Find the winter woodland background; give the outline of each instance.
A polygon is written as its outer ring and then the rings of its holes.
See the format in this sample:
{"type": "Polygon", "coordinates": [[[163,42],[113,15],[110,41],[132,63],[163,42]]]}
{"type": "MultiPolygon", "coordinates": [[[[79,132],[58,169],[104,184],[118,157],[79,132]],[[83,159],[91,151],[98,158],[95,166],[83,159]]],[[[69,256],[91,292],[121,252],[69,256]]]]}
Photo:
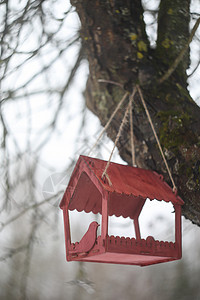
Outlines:
{"type": "MultiPolygon", "coordinates": [[[[199,284],[200,272],[200,229],[183,218],[183,260],[143,268],[131,266],[85,263],[66,263],[65,253],[62,212],[57,207],[79,154],[86,154],[95,141],[101,127],[98,119],[86,108],[83,95],[88,73],[88,65],[83,53],[79,53],[81,42],[79,36],[79,21],[75,11],[68,1],[61,0],[55,1],[8,0],[0,2],[1,66],[1,128],[0,170],[1,174],[0,228],[0,299],[136,299],[200,299],[200,288],[199,284]]],[[[152,220],[144,214],[142,222],[144,233],[150,230],[155,234],[171,238],[173,231],[171,207],[168,214],[159,210],[152,210],[152,220]]],[[[199,92],[200,76],[199,57],[200,49],[200,29],[191,45],[191,65],[189,71],[189,89],[194,99],[200,104],[199,92]]],[[[143,1],[145,9],[145,20],[152,47],[156,38],[156,11],[159,4],[157,0],[147,1],[143,1]]],[[[74,211],[71,215],[73,223],[73,239],[80,238],[91,219],[83,214],[79,218],[74,211]]],[[[105,136],[93,153],[98,158],[108,159],[113,143],[105,136]]],[[[131,221],[111,219],[112,224],[116,225],[117,233],[127,231],[131,221]]],[[[200,13],[200,5],[198,0],[192,2],[191,11],[191,27],[200,13]]],[[[116,151],[113,161],[122,162],[116,151]]]]}

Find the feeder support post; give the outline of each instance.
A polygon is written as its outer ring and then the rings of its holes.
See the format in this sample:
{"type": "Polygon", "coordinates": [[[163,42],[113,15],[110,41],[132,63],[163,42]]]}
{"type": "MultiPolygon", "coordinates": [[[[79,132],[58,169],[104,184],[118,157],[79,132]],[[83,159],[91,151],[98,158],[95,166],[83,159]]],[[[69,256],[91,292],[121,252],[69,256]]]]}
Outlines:
{"type": "Polygon", "coordinates": [[[175,242],[178,249],[178,257],[181,258],[182,256],[182,250],[181,252],[182,245],[181,228],[181,205],[174,205],[175,213],[175,242]]]}
{"type": "Polygon", "coordinates": [[[68,251],[67,249],[70,249],[71,245],[71,241],[70,226],[69,220],[68,207],[64,207],[63,210],[64,223],[65,239],[67,247],[66,246],[66,254],[68,257],[68,251]]]}
{"type": "Polygon", "coordinates": [[[138,218],[137,216],[134,220],[134,225],[135,229],[136,239],[139,240],[141,239],[140,230],[139,225],[138,218]]]}
{"type": "Polygon", "coordinates": [[[106,238],[108,234],[108,193],[104,193],[102,196],[102,224],[101,233],[102,241],[104,240],[106,243],[106,238]]]}

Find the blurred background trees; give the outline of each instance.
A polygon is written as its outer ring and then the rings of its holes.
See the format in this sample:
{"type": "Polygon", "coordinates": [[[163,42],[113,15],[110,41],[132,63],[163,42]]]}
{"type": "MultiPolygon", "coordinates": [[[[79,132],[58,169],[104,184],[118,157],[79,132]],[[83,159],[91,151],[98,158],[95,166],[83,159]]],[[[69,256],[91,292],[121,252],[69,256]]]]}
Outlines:
{"type": "MultiPolygon", "coordinates": [[[[95,141],[101,127],[99,120],[87,108],[83,94],[88,76],[87,37],[83,38],[80,21],[75,10],[68,1],[56,1],[6,0],[0,2],[1,68],[0,130],[1,134],[0,165],[1,182],[0,221],[0,261],[1,265],[0,288],[0,299],[87,299],[114,299],[118,298],[129,299],[145,299],[150,296],[154,299],[165,299],[199,299],[200,293],[198,281],[200,271],[199,260],[199,228],[184,220],[183,237],[184,246],[183,259],[179,262],[143,268],[110,265],[66,263],[65,256],[62,215],[57,207],[78,155],[86,153],[95,141]]],[[[198,86],[199,82],[199,29],[190,45],[191,62],[187,73],[190,93],[195,101],[199,104],[198,86]]],[[[146,30],[152,49],[155,47],[159,0],[143,1],[146,30]]],[[[113,144],[106,135],[94,152],[97,157],[107,159],[113,144]]],[[[192,27],[199,17],[200,11],[198,1],[192,1],[190,8],[190,26],[192,27]]],[[[114,89],[106,85],[106,89],[112,89],[108,94],[108,101],[114,89]]],[[[75,226],[79,231],[78,220],[75,216],[75,226]]],[[[117,152],[114,159],[121,162],[117,152]]],[[[119,126],[119,120],[115,120],[115,127],[119,126]]],[[[168,220],[163,216],[167,224],[168,220]]]]}

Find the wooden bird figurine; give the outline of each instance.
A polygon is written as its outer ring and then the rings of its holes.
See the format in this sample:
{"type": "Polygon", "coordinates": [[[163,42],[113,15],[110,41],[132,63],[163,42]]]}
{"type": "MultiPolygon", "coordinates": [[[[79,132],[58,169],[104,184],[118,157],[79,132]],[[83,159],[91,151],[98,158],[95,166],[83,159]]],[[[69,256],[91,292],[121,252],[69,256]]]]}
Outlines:
{"type": "Polygon", "coordinates": [[[99,225],[98,223],[94,221],[90,224],[88,229],[84,236],[82,238],[79,243],[75,243],[74,248],[69,252],[72,253],[85,253],[90,251],[94,246],[97,236],[97,229],[99,225]]]}

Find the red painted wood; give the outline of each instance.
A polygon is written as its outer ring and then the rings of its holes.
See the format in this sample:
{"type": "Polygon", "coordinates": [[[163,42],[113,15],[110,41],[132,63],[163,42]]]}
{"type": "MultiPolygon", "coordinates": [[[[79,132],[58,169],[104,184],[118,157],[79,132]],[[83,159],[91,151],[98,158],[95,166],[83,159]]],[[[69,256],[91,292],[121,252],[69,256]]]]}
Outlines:
{"type": "Polygon", "coordinates": [[[73,260],[78,261],[92,262],[105,263],[116,264],[135,265],[144,266],[156,264],[176,260],[176,258],[163,257],[147,255],[139,255],[135,254],[135,255],[111,252],[106,252],[106,253],[99,255],[94,256],[90,256],[80,259],[78,258],[73,260]]]}
{"type": "MultiPolygon", "coordinates": [[[[102,220],[101,235],[102,239],[104,242],[105,243],[107,235],[108,235],[108,203],[107,198],[108,200],[108,194],[106,198],[105,195],[102,199],[102,220]]],[[[106,245],[105,246],[106,248],[106,245]]]]}
{"type": "Polygon", "coordinates": [[[135,218],[134,220],[134,224],[136,237],[139,241],[141,239],[140,232],[139,223],[138,222],[138,218],[135,218]]]}
{"type": "Polygon", "coordinates": [[[140,265],[142,266],[175,260],[181,258],[181,206],[183,203],[182,199],[176,195],[157,173],[142,169],[111,163],[108,169],[108,175],[112,183],[112,186],[106,181],[102,180],[101,177],[107,162],[101,160],[83,156],[80,156],[71,177],[67,188],[60,205],[63,210],[64,216],[66,251],[68,261],[89,261],[105,263],[140,265]],[[175,243],[164,241],[156,241],[150,236],[145,239],[141,239],[139,223],[138,218],[145,202],[147,198],[167,201],[171,201],[175,209],[175,243]],[[96,222],[92,222],[80,242],[71,243],[70,232],[70,226],[68,210],[75,210],[102,214],[101,231],[101,235],[97,238],[97,229],[98,225],[96,222]],[[116,236],[108,236],[108,216],[112,215],[128,217],[134,220],[136,238],[128,238],[116,236]]]}
{"type": "Polygon", "coordinates": [[[178,250],[177,249],[178,255],[177,253],[179,259],[180,258],[182,257],[182,239],[181,226],[182,228],[181,219],[181,206],[177,205],[175,207],[174,205],[175,211],[175,239],[178,250]]]}
{"type": "Polygon", "coordinates": [[[97,229],[99,225],[97,222],[92,222],[89,226],[89,227],[87,231],[80,241],[79,243],[75,243],[73,247],[73,248],[70,249],[70,254],[75,254],[86,253],[90,251],[93,248],[97,238],[97,229]]]}
{"type": "MultiPolygon", "coordinates": [[[[184,204],[183,200],[175,194],[169,186],[165,183],[160,175],[152,171],[114,163],[110,163],[110,165],[107,172],[112,183],[112,187],[108,183],[106,184],[101,178],[102,174],[105,168],[107,162],[102,160],[97,159],[84,156],[80,156],[78,161],[73,172],[67,189],[70,189],[70,193],[73,194],[79,181],[82,174],[84,171],[87,176],[81,179],[81,183],[79,186],[80,191],[76,191],[79,195],[83,187],[88,183],[92,184],[94,189],[96,188],[97,193],[103,193],[106,189],[113,197],[114,193],[119,194],[131,195],[134,202],[140,202],[138,198],[143,199],[149,198],[150,199],[164,200],[166,202],[171,202],[174,204],[184,204]]],[[[66,203],[64,197],[60,205],[61,209],[66,203]]],[[[79,202],[76,201],[76,209],[79,209],[79,202]]],[[[128,211],[126,211],[126,216],[123,217],[130,217],[128,211]]],[[[112,210],[109,214],[112,215],[112,210]]],[[[92,206],[90,209],[92,210],[92,206]]]]}

